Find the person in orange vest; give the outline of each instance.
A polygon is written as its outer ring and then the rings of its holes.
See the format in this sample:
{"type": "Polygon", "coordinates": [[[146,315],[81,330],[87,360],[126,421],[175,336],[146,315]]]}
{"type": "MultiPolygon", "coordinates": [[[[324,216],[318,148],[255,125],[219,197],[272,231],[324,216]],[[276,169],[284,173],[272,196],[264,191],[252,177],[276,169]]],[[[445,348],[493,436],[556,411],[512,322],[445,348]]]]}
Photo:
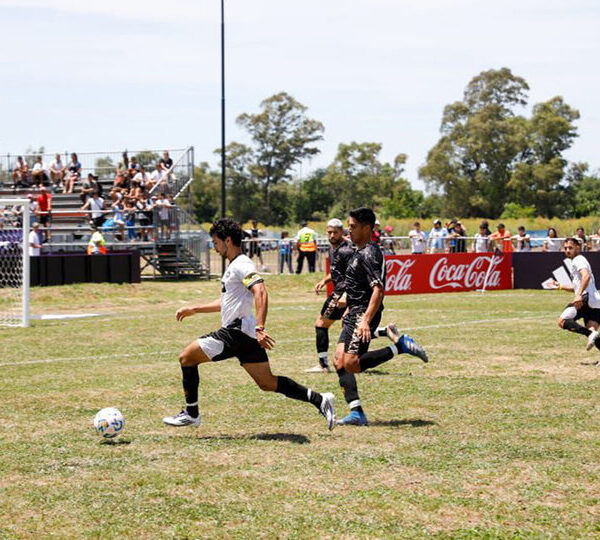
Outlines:
{"type": "Polygon", "coordinates": [[[509,230],[505,228],[504,223],[499,223],[497,226],[497,232],[493,233],[489,237],[495,247],[500,248],[502,252],[512,252],[513,248],[511,240],[511,234],[509,230]]]}
{"type": "Polygon", "coordinates": [[[295,246],[299,253],[298,256],[296,274],[300,274],[302,271],[304,259],[306,258],[308,263],[308,270],[311,274],[315,272],[315,267],[317,248],[317,233],[309,227],[307,222],[303,221],[301,224],[302,228],[298,232],[295,238],[295,246]]]}

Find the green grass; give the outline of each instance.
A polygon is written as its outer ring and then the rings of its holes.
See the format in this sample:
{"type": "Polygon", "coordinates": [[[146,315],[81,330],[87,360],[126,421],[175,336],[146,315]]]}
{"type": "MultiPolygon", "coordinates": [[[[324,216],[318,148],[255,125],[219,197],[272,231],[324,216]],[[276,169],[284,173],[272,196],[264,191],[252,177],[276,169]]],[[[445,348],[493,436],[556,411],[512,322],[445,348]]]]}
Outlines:
{"type": "MultiPolygon", "coordinates": [[[[569,296],[558,292],[516,291],[387,297],[384,321],[394,320],[424,344],[433,360],[427,365],[403,356],[357,377],[370,428],[338,428],[331,434],[313,407],[258,390],[235,360],[200,367],[201,429],[169,430],[161,424],[160,417],[177,411],[182,402],[178,353],[191,339],[218,326],[219,315],[197,316],[177,324],[173,312],[186,302],[215,298],[220,287],[214,283],[146,283],[134,286],[86,285],[32,290],[33,313],[103,313],[101,318],[66,321],[35,321],[30,329],[0,329],[0,538],[82,537],[87,538],[406,538],[430,536],[444,538],[600,537],[600,430],[598,369],[585,364],[597,358],[598,352],[585,353],[583,338],[557,329],[555,320],[569,296]],[[116,405],[126,416],[125,434],[114,444],[103,443],[90,425],[97,409],[116,405]]],[[[312,295],[313,276],[269,277],[270,311],[267,327],[279,342],[271,355],[273,371],[336,394],[339,416],[346,412],[336,375],[308,375],[302,370],[315,364],[313,323],[323,298],[312,295]]],[[[340,328],[336,324],[331,334],[334,343],[340,328]]]]}

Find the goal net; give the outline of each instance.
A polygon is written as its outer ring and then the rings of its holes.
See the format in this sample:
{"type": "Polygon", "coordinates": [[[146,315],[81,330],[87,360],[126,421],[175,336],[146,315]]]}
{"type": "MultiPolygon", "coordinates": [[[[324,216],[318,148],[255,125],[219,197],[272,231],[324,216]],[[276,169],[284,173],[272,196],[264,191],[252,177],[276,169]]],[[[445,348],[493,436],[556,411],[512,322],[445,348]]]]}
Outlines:
{"type": "Polygon", "coordinates": [[[30,283],[29,272],[29,234],[30,230],[29,199],[0,198],[0,326],[29,326],[29,287],[30,283]]]}

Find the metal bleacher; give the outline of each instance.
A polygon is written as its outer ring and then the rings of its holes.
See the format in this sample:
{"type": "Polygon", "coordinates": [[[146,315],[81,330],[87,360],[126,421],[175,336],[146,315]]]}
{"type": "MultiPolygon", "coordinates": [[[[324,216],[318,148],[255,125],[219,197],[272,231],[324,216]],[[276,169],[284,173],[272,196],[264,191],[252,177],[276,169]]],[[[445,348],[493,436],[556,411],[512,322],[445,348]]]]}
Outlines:
{"type": "MultiPolygon", "coordinates": [[[[176,205],[169,212],[169,225],[167,230],[161,226],[157,212],[153,212],[154,218],[152,227],[129,226],[121,233],[116,227],[105,227],[101,228],[108,251],[139,251],[142,259],[142,278],[189,279],[209,278],[210,272],[210,251],[208,247],[208,235],[193,219],[190,187],[193,180],[194,168],[194,154],[193,147],[180,150],[168,150],[174,164],[167,188],[173,196],[176,205]],[[145,239],[140,236],[143,232],[147,233],[145,239]]],[[[42,245],[42,253],[71,252],[81,252],[86,250],[92,231],[89,221],[89,213],[83,210],[79,192],[80,184],[76,184],[74,194],[52,193],[52,223],[50,229],[50,238],[42,245]]],[[[90,172],[96,175],[103,189],[103,196],[109,208],[110,202],[109,193],[113,185],[116,165],[121,158],[122,152],[78,153],[79,160],[82,165],[82,178],[86,178],[90,172]]],[[[14,187],[11,173],[17,155],[0,156],[0,198],[32,195],[37,196],[39,192],[35,187],[14,187]]],[[[128,151],[129,156],[136,156],[150,172],[163,152],[144,151],[140,152],[128,151]]],[[[34,154],[43,156],[43,161],[49,164],[56,154],[34,154]]],[[[63,162],[69,164],[69,153],[61,154],[63,162]]],[[[24,156],[28,162],[33,162],[34,156],[24,156]]],[[[112,211],[105,214],[110,218],[112,211]]]]}

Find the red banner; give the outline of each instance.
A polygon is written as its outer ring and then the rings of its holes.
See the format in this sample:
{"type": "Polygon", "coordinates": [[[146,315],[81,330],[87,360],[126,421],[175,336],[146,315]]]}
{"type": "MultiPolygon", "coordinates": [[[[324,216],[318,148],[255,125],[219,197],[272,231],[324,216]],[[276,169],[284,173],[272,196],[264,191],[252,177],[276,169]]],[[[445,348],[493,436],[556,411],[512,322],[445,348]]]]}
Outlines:
{"type": "Polygon", "coordinates": [[[396,255],[386,256],[386,295],[426,293],[457,292],[481,289],[485,286],[486,290],[512,289],[511,259],[509,254],[496,254],[490,253],[461,253],[417,255],[396,255]]]}

